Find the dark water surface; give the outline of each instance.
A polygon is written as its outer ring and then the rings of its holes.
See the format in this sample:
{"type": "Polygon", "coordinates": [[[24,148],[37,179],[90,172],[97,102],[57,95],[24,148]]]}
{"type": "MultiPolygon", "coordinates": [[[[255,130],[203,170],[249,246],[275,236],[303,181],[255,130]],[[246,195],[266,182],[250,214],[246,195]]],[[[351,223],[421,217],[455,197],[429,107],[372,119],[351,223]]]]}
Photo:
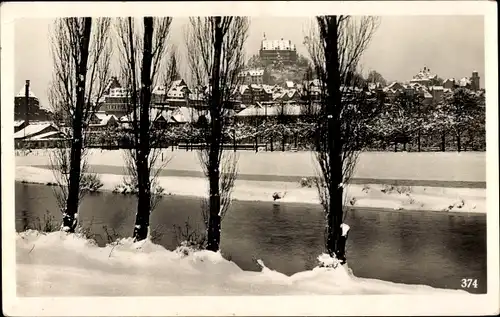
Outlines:
{"type": "MultiPolygon", "coordinates": [[[[426,284],[434,287],[458,289],[462,278],[478,279],[478,288],[468,290],[474,293],[486,293],[486,214],[457,214],[451,213],[372,210],[349,210],[345,220],[351,227],[347,249],[348,264],[356,276],[410,284],[426,284]]],[[[245,270],[259,270],[253,259],[262,259],[267,267],[289,275],[316,266],[316,258],[323,250],[324,219],[320,206],[305,204],[286,204],[274,205],[268,202],[252,202],[234,201],[223,223],[221,249],[224,255],[245,270]]],[[[107,226],[109,231],[115,230],[121,237],[131,236],[133,230],[136,201],[134,197],[108,193],[98,193],[84,197],[80,210],[80,219],[85,227],[91,226],[101,246],[107,239],[103,226],[107,226]]],[[[168,249],[174,249],[178,243],[173,225],[183,226],[188,219],[192,226],[202,228],[200,211],[201,203],[199,199],[167,196],[160,203],[151,216],[151,226],[163,232],[160,243],[168,249]]],[[[21,231],[36,222],[37,217],[43,219],[47,209],[58,221],[61,217],[51,188],[44,185],[15,183],[16,230],[21,231]]]]}

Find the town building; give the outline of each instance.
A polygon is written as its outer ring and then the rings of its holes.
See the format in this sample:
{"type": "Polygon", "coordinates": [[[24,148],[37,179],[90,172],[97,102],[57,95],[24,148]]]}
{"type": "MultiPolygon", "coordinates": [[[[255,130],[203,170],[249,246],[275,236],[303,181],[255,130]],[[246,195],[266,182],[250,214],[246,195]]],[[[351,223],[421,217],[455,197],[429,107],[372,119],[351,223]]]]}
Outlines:
{"type": "Polygon", "coordinates": [[[105,90],[102,103],[99,108],[99,111],[119,117],[124,115],[130,112],[130,106],[129,93],[127,89],[122,87],[117,78],[118,77],[112,77],[105,90]]]}
{"type": "Polygon", "coordinates": [[[117,119],[119,118],[114,115],[100,111],[93,114],[89,121],[89,130],[92,131],[105,131],[112,130],[118,128],[119,124],[119,120],[117,119]]]}
{"type": "Polygon", "coordinates": [[[16,149],[25,148],[33,149],[34,148],[48,148],[61,146],[65,142],[69,142],[67,137],[53,122],[45,121],[47,122],[39,121],[37,122],[31,122],[23,128],[14,133],[14,143],[16,149]]]}
{"type": "Polygon", "coordinates": [[[238,86],[235,96],[242,104],[247,105],[251,105],[257,102],[263,102],[272,100],[273,93],[271,87],[266,85],[260,85],[253,84],[249,85],[242,85],[238,86]]]}
{"type": "Polygon", "coordinates": [[[424,67],[421,71],[414,76],[410,81],[410,83],[417,83],[427,87],[433,83],[433,81],[437,79],[437,75],[430,72],[430,68],[424,67]]]}
{"type": "Polygon", "coordinates": [[[263,69],[250,69],[242,72],[238,75],[240,84],[248,85],[253,84],[255,84],[260,85],[264,83],[264,76],[265,70],[263,69]]]}
{"type": "Polygon", "coordinates": [[[471,77],[465,77],[461,78],[458,82],[458,86],[461,87],[470,89],[474,91],[479,91],[480,89],[480,79],[479,75],[477,71],[473,71],[471,77]]]}
{"type": "Polygon", "coordinates": [[[279,40],[267,40],[264,34],[259,53],[260,59],[266,64],[271,64],[276,63],[280,61],[285,65],[289,65],[297,61],[297,53],[296,46],[289,40],[285,40],[282,38],[279,40]]]}
{"type": "Polygon", "coordinates": [[[37,96],[33,92],[30,85],[29,80],[27,80],[26,83],[14,97],[14,120],[24,120],[28,123],[31,121],[47,121],[52,119],[52,111],[47,107],[41,105],[37,96]],[[28,90],[28,98],[26,98],[26,90],[28,90]]]}
{"type": "Polygon", "coordinates": [[[443,86],[446,89],[453,89],[455,88],[457,84],[454,78],[450,78],[445,80],[444,79],[443,86]]]}

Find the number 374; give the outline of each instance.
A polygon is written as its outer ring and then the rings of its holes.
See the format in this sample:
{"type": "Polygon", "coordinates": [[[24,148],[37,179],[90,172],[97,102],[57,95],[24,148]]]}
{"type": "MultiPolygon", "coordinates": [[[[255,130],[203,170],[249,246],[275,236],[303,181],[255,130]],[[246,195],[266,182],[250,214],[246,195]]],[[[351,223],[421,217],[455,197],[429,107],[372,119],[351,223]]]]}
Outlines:
{"type": "Polygon", "coordinates": [[[478,286],[478,280],[476,279],[463,278],[465,279],[461,279],[461,287],[464,288],[477,288],[478,286]]]}

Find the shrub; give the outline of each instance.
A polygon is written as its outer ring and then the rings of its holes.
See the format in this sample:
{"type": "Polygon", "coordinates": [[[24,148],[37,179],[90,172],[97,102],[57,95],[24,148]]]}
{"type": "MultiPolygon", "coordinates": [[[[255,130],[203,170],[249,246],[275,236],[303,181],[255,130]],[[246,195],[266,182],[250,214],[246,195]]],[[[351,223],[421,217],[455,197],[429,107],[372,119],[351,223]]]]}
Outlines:
{"type": "MultiPolygon", "coordinates": [[[[138,194],[138,186],[137,182],[128,177],[123,178],[123,183],[119,184],[115,186],[112,192],[115,193],[119,193],[125,195],[134,195],[138,194]]],[[[163,187],[156,185],[157,186],[152,186],[152,196],[163,196],[165,191],[163,187]]]]}
{"type": "Polygon", "coordinates": [[[124,177],[123,182],[122,184],[119,184],[113,189],[113,193],[130,194],[137,194],[138,190],[138,184],[128,177],[124,177]]]}
{"type": "Polygon", "coordinates": [[[118,234],[114,228],[108,229],[109,228],[105,225],[103,225],[103,229],[105,234],[106,234],[106,240],[108,244],[112,244],[116,242],[119,238],[120,240],[120,235],[118,234]]]}
{"type": "Polygon", "coordinates": [[[100,189],[103,185],[98,175],[96,174],[83,174],[81,178],[80,185],[82,191],[93,192],[95,192],[100,189]]]}
{"type": "Polygon", "coordinates": [[[390,194],[388,193],[396,192],[400,194],[404,194],[409,195],[412,191],[410,186],[398,186],[388,185],[384,185],[384,187],[385,188],[381,189],[381,192],[390,194]]]}
{"type": "Polygon", "coordinates": [[[354,206],[357,200],[356,197],[352,197],[349,202],[350,204],[350,205],[354,206]]]}
{"type": "Polygon", "coordinates": [[[173,226],[176,239],[179,246],[175,251],[187,256],[193,251],[203,250],[206,249],[207,243],[207,237],[205,232],[200,232],[199,228],[194,228],[190,225],[189,218],[188,218],[183,227],[176,225],[173,226]]]}
{"type": "Polygon", "coordinates": [[[48,210],[46,210],[45,215],[44,213],[43,218],[37,217],[35,217],[34,221],[28,224],[24,227],[24,231],[29,230],[29,229],[47,233],[58,231],[60,230],[60,224],[53,215],[52,216],[48,210]]]}
{"type": "Polygon", "coordinates": [[[362,189],[363,192],[368,193],[370,190],[370,186],[368,185],[364,185],[362,189]]]}
{"type": "Polygon", "coordinates": [[[316,177],[303,177],[300,181],[300,186],[303,187],[311,188],[314,184],[315,185],[317,180],[316,177]]]}
{"type": "Polygon", "coordinates": [[[154,227],[155,228],[150,227],[150,241],[156,244],[160,244],[164,234],[163,225],[158,225],[154,227]]]}

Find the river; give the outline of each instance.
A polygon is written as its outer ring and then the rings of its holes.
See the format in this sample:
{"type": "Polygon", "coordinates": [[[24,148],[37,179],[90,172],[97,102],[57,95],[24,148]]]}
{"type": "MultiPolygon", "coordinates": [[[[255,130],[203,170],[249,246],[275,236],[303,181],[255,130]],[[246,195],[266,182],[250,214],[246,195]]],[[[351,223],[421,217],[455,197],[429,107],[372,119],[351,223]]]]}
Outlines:
{"type": "MultiPolygon", "coordinates": [[[[356,276],[409,284],[426,284],[434,287],[458,289],[462,278],[478,279],[478,288],[467,290],[473,293],[486,293],[486,214],[461,214],[437,212],[399,211],[360,209],[350,209],[347,214],[345,222],[351,226],[347,248],[347,257],[350,267],[356,276]]],[[[316,264],[316,257],[323,251],[324,217],[320,205],[283,203],[277,205],[267,202],[234,201],[222,224],[221,250],[224,256],[233,261],[245,270],[259,270],[254,260],[261,258],[268,267],[288,275],[313,268],[316,264]]],[[[134,197],[110,193],[96,193],[85,197],[80,208],[80,219],[84,227],[91,227],[100,246],[106,243],[106,236],[103,226],[122,237],[130,236],[133,230],[136,201],[134,197]]],[[[151,216],[151,226],[162,233],[159,243],[170,250],[178,246],[178,237],[174,225],[183,227],[187,221],[194,227],[202,229],[201,202],[196,198],[167,196],[163,198],[151,216]]],[[[61,218],[51,187],[44,185],[15,183],[16,230],[20,231],[32,226],[48,212],[57,219],[61,218]]]]}

